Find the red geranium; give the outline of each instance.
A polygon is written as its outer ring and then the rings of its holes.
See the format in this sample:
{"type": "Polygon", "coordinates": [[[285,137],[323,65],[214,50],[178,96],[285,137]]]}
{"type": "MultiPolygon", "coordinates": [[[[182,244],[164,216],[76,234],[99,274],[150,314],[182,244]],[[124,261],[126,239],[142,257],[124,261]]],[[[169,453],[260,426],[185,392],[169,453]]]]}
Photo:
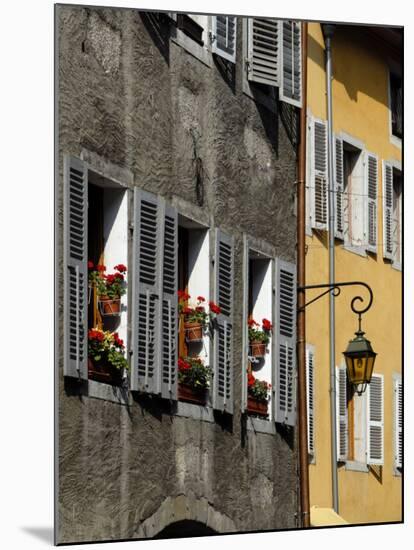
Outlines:
{"type": "Polygon", "coordinates": [[[249,373],[248,376],[248,387],[249,387],[253,386],[256,380],[253,374],[251,373],[249,373]]]}
{"type": "Polygon", "coordinates": [[[263,319],[262,322],[262,327],[264,331],[271,331],[273,327],[272,323],[268,320],[267,319],[263,319]]]}
{"type": "Polygon", "coordinates": [[[205,298],[202,296],[198,296],[197,299],[198,302],[201,303],[205,302],[205,298]]]}
{"type": "Polygon", "coordinates": [[[127,267],[123,264],[119,264],[117,265],[113,268],[121,273],[125,273],[127,271],[127,267]]]}
{"type": "Polygon", "coordinates": [[[94,263],[92,261],[88,261],[88,268],[89,270],[93,270],[94,268],[94,263]]]}
{"type": "Polygon", "coordinates": [[[178,367],[180,371],[184,371],[190,369],[191,367],[190,363],[187,362],[180,357],[178,360],[178,367]]]}
{"type": "Polygon", "coordinates": [[[91,340],[96,340],[102,342],[104,339],[104,334],[102,331],[93,329],[90,329],[88,332],[88,339],[91,340]]]}
{"type": "Polygon", "coordinates": [[[121,273],[115,273],[114,276],[115,279],[124,280],[124,275],[121,273]]]}
{"type": "Polygon", "coordinates": [[[248,320],[248,326],[250,327],[259,326],[259,324],[257,322],[252,319],[248,320]]]}
{"type": "Polygon", "coordinates": [[[185,307],[184,309],[183,307],[182,313],[186,314],[184,315],[189,315],[193,313],[193,309],[189,307],[185,307]]]}
{"type": "Polygon", "coordinates": [[[195,308],[197,312],[204,312],[205,310],[206,309],[202,306],[198,306],[195,308]]]}
{"type": "Polygon", "coordinates": [[[209,303],[210,311],[216,314],[220,314],[221,313],[221,309],[218,305],[211,301],[209,303]]]}
{"type": "Polygon", "coordinates": [[[96,266],[97,271],[102,272],[104,272],[106,270],[106,266],[104,265],[100,264],[96,266]]]}
{"type": "Polygon", "coordinates": [[[184,291],[180,290],[178,290],[177,293],[179,300],[183,300],[184,301],[189,299],[190,297],[190,295],[184,291]]]}

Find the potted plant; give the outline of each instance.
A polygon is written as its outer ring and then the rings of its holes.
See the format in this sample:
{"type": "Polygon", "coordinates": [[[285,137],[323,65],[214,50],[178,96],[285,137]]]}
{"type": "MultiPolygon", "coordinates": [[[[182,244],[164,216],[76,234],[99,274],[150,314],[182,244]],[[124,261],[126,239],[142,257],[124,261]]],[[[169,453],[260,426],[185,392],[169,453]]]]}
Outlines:
{"type": "Polygon", "coordinates": [[[112,333],[109,331],[104,331],[96,328],[88,331],[88,378],[107,383],[120,384],[122,380],[123,369],[128,369],[128,362],[124,355],[125,351],[124,342],[119,336],[117,332],[112,333]]]}
{"type": "Polygon", "coordinates": [[[266,417],[268,416],[268,407],[269,393],[271,388],[271,384],[267,382],[256,379],[252,373],[248,373],[248,394],[247,411],[250,413],[266,417]]]}
{"type": "Polygon", "coordinates": [[[181,358],[178,359],[178,398],[185,401],[205,405],[207,397],[206,392],[210,385],[210,381],[212,376],[212,369],[203,363],[202,359],[198,357],[189,357],[181,358]]]}
{"type": "Polygon", "coordinates": [[[257,357],[264,357],[266,352],[267,344],[269,343],[273,327],[270,321],[266,319],[262,319],[262,328],[257,328],[261,326],[257,322],[252,319],[248,320],[248,335],[250,351],[250,356],[257,357]]]}
{"type": "Polygon", "coordinates": [[[97,265],[95,269],[90,272],[89,278],[96,287],[101,315],[105,316],[110,315],[120,315],[120,297],[126,293],[126,289],[125,274],[127,270],[126,266],[122,264],[119,264],[114,267],[115,273],[111,274],[105,274],[106,266],[102,265],[97,265]]]}
{"type": "Polygon", "coordinates": [[[209,310],[208,312],[204,304],[206,300],[203,296],[198,296],[197,299],[196,305],[192,307],[188,303],[188,301],[191,297],[187,292],[178,290],[178,294],[179,304],[178,302],[179,311],[184,317],[184,327],[186,339],[188,341],[202,341],[203,332],[208,324],[209,320],[221,312],[220,307],[212,301],[208,302],[209,310]]]}

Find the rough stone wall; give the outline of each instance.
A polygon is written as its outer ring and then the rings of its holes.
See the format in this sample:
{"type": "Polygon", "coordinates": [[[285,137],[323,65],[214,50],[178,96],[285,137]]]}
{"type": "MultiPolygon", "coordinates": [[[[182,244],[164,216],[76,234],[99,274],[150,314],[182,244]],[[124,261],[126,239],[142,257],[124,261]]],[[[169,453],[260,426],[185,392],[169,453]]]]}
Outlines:
{"type": "MultiPolygon", "coordinates": [[[[155,398],[135,398],[131,407],[69,393],[63,381],[63,357],[59,346],[59,422],[58,543],[151,536],[157,531],[142,527],[147,519],[168,508],[171,517],[164,518],[164,524],[187,517],[176,505],[164,504],[183,495],[197,505],[218,531],[235,531],[295,528],[297,507],[297,454],[294,434],[278,429],[275,435],[255,433],[245,429],[240,412],[241,391],[242,231],[269,242],[284,259],[294,261],[296,238],[295,198],[296,156],[280,118],[242,93],[241,19],[238,26],[237,66],[230,79],[225,77],[218,60],[211,69],[170,40],[168,23],[135,10],[58,6],[57,13],[59,68],[59,149],[58,232],[57,238],[60,305],[62,301],[62,160],[65,153],[79,156],[85,149],[132,173],[134,184],[170,199],[178,197],[195,203],[193,136],[205,171],[203,211],[211,222],[234,234],[236,241],[235,270],[234,415],[231,423],[220,418],[213,424],[171,415],[166,404],[155,398]]],[[[62,344],[62,310],[59,306],[59,340],[62,344]]]]}

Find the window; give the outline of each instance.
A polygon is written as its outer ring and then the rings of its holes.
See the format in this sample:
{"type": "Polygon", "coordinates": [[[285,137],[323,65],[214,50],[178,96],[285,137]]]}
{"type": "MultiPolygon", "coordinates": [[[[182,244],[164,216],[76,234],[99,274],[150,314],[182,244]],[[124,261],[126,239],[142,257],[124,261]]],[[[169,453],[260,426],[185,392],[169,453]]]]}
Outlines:
{"type": "Polygon", "coordinates": [[[337,451],[338,461],[346,462],[362,466],[371,465],[384,465],[384,379],[382,374],[373,374],[371,382],[363,394],[358,395],[347,381],[346,366],[337,368],[336,390],[337,394],[337,451]]]}
{"type": "Polygon", "coordinates": [[[390,88],[390,103],[391,121],[391,125],[392,135],[396,137],[401,139],[403,130],[402,125],[402,78],[394,73],[390,73],[390,80],[389,84],[390,88]]]}
{"type": "Polygon", "coordinates": [[[393,428],[394,432],[394,466],[396,471],[400,472],[403,467],[403,454],[402,452],[403,448],[402,444],[403,436],[402,426],[403,408],[403,389],[401,375],[394,375],[394,424],[393,428]]]}
{"type": "Polygon", "coordinates": [[[383,164],[383,194],[384,198],[383,209],[383,224],[384,232],[383,234],[384,248],[383,254],[385,258],[391,260],[394,267],[400,269],[402,262],[402,189],[403,183],[401,171],[390,162],[386,161],[383,164]]]}
{"type": "Polygon", "coordinates": [[[315,353],[314,346],[306,344],[306,365],[307,387],[307,423],[308,445],[308,453],[310,461],[314,461],[315,455],[315,410],[314,387],[315,359],[315,353]]]}
{"type": "Polygon", "coordinates": [[[343,195],[342,199],[343,217],[343,236],[345,245],[351,249],[356,251],[365,249],[364,205],[365,206],[364,194],[365,190],[364,181],[364,156],[362,150],[343,140],[343,195]]]}

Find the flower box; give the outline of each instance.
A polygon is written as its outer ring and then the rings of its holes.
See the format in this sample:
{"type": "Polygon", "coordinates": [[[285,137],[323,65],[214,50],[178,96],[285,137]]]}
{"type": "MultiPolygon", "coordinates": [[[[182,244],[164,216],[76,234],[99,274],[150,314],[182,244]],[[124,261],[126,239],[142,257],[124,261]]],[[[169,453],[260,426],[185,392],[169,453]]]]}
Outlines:
{"type": "Polygon", "coordinates": [[[104,316],[115,316],[120,315],[121,303],[120,298],[116,298],[112,299],[106,296],[100,296],[98,301],[101,315],[104,316]]]}
{"type": "Polygon", "coordinates": [[[122,371],[103,361],[96,362],[92,359],[88,357],[88,378],[96,381],[114,385],[121,385],[122,381],[122,371]]]}
{"type": "Polygon", "coordinates": [[[264,357],[266,353],[266,350],[267,344],[259,342],[251,342],[250,345],[250,356],[257,357],[264,357]]]}
{"type": "Polygon", "coordinates": [[[198,390],[186,384],[178,383],[178,398],[179,400],[188,402],[200,405],[205,405],[207,400],[207,390],[204,388],[198,390]]]}
{"type": "Polygon", "coordinates": [[[248,413],[264,417],[268,417],[268,401],[260,401],[248,395],[247,408],[248,413]]]}
{"type": "Polygon", "coordinates": [[[198,342],[202,340],[203,336],[203,325],[200,323],[195,323],[185,322],[184,324],[185,334],[186,340],[190,342],[192,341],[194,342],[198,342]]]}

